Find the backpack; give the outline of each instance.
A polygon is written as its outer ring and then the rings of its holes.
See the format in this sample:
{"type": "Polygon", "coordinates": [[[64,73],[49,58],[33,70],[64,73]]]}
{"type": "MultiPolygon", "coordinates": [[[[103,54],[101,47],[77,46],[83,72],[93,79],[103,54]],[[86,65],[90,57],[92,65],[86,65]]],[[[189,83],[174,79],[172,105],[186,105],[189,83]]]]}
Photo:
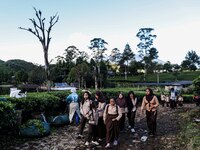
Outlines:
{"type": "MultiPolygon", "coordinates": [[[[108,109],[110,105],[108,104],[106,111],[106,114],[108,114],[108,109]]],[[[116,105],[116,110],[118,116],[118,105],[116,105]]]]}

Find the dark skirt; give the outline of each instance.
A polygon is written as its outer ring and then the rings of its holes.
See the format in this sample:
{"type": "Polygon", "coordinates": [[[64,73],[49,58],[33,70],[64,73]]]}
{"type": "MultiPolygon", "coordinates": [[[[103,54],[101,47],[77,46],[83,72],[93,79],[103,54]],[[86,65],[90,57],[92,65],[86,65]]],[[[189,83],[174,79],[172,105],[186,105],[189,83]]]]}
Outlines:
{"type": "Polygon", "coordinates": [[[149,130],[149,134],[151,134],[155,135],[156,131],[156,127],[157,125],[156,121],[157,117],[157,111],[146,111],[146,113],[147,125],[149,130]]]}
{"type": "Polygon", "coordinates": [[[107,114],[106,123],[106,143],[109,143],[115,140],[118,140],[119,134],[119,121],[115,120],[117,121],[113,121],[111,120],[115,118],[119,115],[118,114],[114,115],[107,114]]]}

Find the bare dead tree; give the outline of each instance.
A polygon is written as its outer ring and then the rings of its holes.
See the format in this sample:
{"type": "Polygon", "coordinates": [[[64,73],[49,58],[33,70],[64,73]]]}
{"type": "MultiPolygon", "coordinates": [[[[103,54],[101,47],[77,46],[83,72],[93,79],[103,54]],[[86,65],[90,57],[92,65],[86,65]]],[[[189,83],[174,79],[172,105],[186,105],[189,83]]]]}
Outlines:
{"type": "MultiPolygon", "coordinates": [[[[41,11],[34,8],[36,17],[36,20],[35,18],[29,19],[32,23],[33,24],[33,28],[27,28],[19,27],[19,29],[25,30],[29,32],[30,32],[37,37],[42,45],[43,50],[44,54],[45,68],[47,82],[50,84],[50,70],[49,65],[48,54],[49,46],[51,39],[50,34],[53,26],[58,22],[59,18],[59,15],[58,17],[57,13],[53,16],[50,17],[49,26],[47,30],[45,27],[45,18],[42,17],[42,13],[41,11]]],[[[50,90],[50,85],[48,86],[48,90],[50,90]]]]}

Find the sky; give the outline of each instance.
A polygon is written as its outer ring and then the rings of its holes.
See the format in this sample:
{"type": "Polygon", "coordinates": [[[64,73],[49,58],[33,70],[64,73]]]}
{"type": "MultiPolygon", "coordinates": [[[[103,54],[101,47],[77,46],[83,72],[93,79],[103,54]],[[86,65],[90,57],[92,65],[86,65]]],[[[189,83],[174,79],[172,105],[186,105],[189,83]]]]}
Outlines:
{"type": "Polygon", "coordinates": [[[29,32],[19,29],[18,27],[33,28],[29,18],[36,18],[34,8],[42,11],[42,15],[46,18],[46,27],[48,27],[49,18],[57,13],[59,16],[59,21],[52,27],[51,36],[52,37],[49,49],[49,60],[53,60],[52,63],[56,62],[56,56],[62,55],[67,47],[72,45],[76,46],[79,50],[91,53],[87,46],[90,46],[90,41],[94,38],[102,38],[109,44],[106,45],[108,54],[114,48],[118,48],[122,53],[127,42],[136,55],[138,51],[137,45],[140,41],[136,36],[140,28],[149,27],[154,29],[153,34],[157,35],[157,37],[154,41],[154,46],[158,51],[159,59],[163,61],[169,61],[174,64],[180,64],[185,58],[188,51],[193,50],[200,56],[200,0],[115,0],[61,0],[57,1],[53,0],[2,0],[0,7],[0,16],[1,20],[0,27],[0,60],[6,61],[12,59],[20,59],[40,65],[44,65],[44,59],[42,46],[37,37],[29,32]]]}

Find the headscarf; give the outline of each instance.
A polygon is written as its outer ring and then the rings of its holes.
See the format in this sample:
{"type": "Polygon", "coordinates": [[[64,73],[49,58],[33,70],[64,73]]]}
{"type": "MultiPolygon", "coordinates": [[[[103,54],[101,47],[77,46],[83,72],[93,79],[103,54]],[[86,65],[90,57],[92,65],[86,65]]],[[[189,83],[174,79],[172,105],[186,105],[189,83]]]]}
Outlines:
{"type": "Polygon", "coordinates": [[[149,95],[146,95],[146,99],[149,103],[153,98],[154,97],[153,90],[149,88],[145,89],[150,91],[149,95]]]}

